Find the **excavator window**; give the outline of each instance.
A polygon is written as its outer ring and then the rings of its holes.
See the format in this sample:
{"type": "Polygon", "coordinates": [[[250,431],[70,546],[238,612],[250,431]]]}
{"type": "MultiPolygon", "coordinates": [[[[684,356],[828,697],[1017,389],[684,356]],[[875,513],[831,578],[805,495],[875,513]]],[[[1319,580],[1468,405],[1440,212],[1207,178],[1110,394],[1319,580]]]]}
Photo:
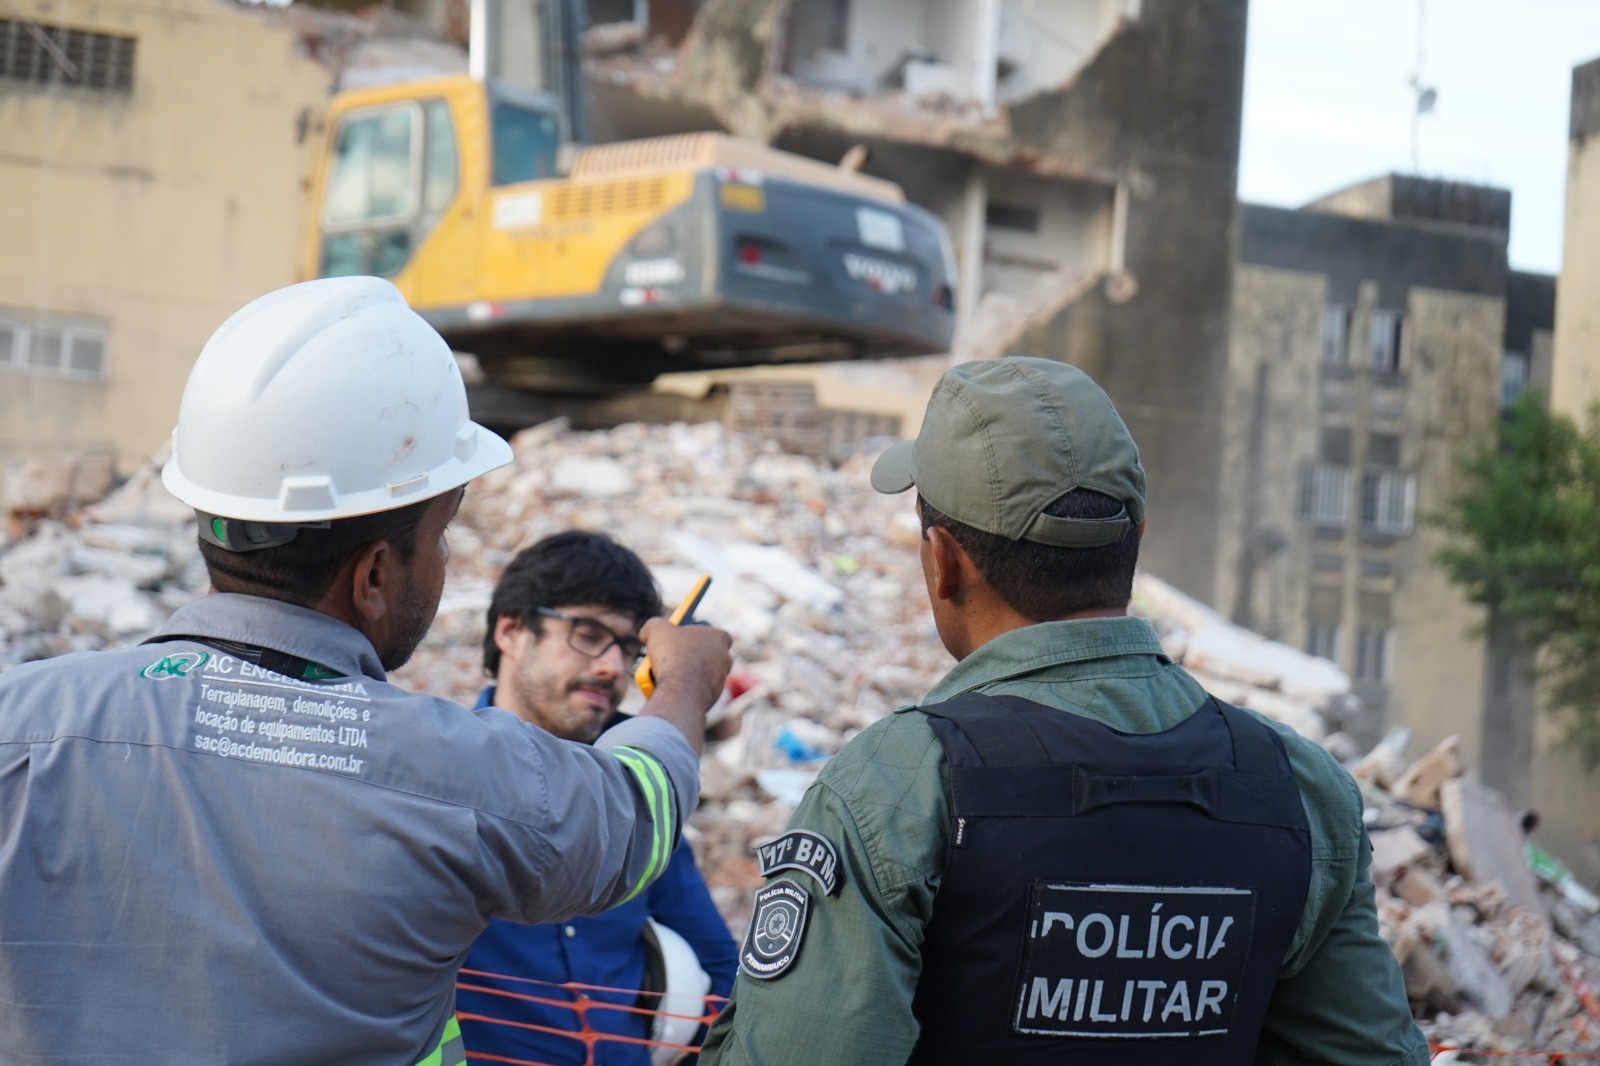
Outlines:
{"type": "Polygon", "coordinates": [[[498,101],[492,105],[491,122],[493,145],[492,182],[497,186],[554,177],[557,173],[557,162],[561,136],[559,121],[553,114],[498,101]]]}
{"type": "Polygon", "coordinates": [[[415,105],[407,104],[352,113],[343,119],[337,132],[328,178],[323,220],[330,226],[351,225],[407,218],[413,213],[415,202],[414,166],[419,132],[415,105]]]}
{"type": "Polygon", "coordinates": [[[442,98],[353,111],[342,118],[336,131],[323,208],[323,233],[319,272],[324,277],[364,274],[393,277],[405,267],[413,252],[457,194],[459,183],[459,157],[448,105],[442,98]]]}
{"type": "Polygon", "coordinates": [[[423,187],[423,213],[433,217],[443,212],[455,196],[458,185],[458,152],[448,105],[444,100],[430,100],[424,106],[426,135],[425,140],[423,187]]]}

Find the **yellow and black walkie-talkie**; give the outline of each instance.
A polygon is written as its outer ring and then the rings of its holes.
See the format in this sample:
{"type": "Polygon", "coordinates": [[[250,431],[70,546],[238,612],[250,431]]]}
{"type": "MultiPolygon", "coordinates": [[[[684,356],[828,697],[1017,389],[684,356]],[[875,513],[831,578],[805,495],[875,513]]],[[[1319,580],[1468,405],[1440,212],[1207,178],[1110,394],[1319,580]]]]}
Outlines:
{"type": "MultiPolygon", "coordinates": [[[[683,625],[694,624],[693,616],[711,582],[711,575],[702,575],[694,583],[689,592],[674,610],[668,621],[675,625],[683,625]]],[[[650,659],[647,653],[636,670],[634,679],[642,695],[648,699],[654,692],[654,678],[650,659]]]]}

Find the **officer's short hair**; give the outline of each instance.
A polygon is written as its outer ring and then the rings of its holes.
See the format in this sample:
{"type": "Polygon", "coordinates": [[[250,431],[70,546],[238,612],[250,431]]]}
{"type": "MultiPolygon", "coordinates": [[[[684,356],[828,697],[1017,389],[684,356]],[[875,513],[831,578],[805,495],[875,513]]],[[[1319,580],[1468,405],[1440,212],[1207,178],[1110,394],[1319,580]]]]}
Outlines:
{"type": "Polygon", "coordinates": [[[396,550],[403,561],[409,563],[415,554],[421,520],[435,497],[399,508],[331,521],[326,528],[302,527],[289,543],[251,551],[230,551],[202,538],[199,546],[213,585],[218,591],[258,595],[310,607],[321,599],[343,566],[372,543],[383,540],[396,550]]]}
{"type": "MultiPolygon", "coordinates": [[[[1087,610],[1125,608],[1130,601],[1139,548],[1139,528],[1131,526],[1121,539],[1109,545],[1087,548],[1058,547],[1026,540],[1014,540],[980,530],[947,517],[918,496],[918,504],[924,538],[932,525],[944,528],[971,559],[979,575],[1006,605],[1031,622],[1043,622],[1087,610]]],[[[1112,497],[1088,489],[1075,489],[1057,498],[1043,512],[1051,517],[1077,519],[1106,519],[1122,513],[1124,505],[1112,497]]]]}
{"type": "Polygon", "coordinates": [[[535,611],[539,608],[553,609],[578,605],[598,606],[628,616],[638,625],[662,612],[662,603],[653,576],[638,555],[602,532],[574,530],[551,535],[518,553],[505,570],[495,588],[488,611],[484,647],[484,665],[489,676],[497,675],[501,657],[495,638],[496,623],[503,615],[517,618],[536,632],[541,632],[541,621],[535,611]]]}

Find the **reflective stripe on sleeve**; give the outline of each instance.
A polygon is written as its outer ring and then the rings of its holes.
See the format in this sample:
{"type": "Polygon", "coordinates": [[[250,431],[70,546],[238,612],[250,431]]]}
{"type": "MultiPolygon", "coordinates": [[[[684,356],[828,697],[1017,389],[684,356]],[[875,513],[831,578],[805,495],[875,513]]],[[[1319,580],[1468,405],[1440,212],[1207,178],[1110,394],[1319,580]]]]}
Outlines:
{"type": "Polygon", "coordinates": [[[675,828],[672,817],[673,811],[671,786],[664,767],[654,756],[635,748],[620,746],[608,750],[632,771],[645,798],[652,825],[650,860],[639,881],[621,902],[631,900],[647,887],[664,870],[667,859],[672,850],[675,828]]]}
{"type": "Polygon", "coordinates": [[[452,1013],[443,1031],[439,1043],[430,1054],[417,1062],[414,1066],[464,1066],[467,1062],[458,1018],[452,1013]]]}

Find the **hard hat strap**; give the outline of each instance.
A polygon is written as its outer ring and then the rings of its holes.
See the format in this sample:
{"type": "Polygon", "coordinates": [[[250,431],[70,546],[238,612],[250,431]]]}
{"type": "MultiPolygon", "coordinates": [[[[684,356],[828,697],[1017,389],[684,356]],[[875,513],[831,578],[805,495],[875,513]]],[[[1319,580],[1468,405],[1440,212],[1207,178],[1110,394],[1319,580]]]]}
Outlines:
{"type": "Polygon", "coordinates": [[[206,541],[231,552],[247,552],[284,545],[293,541],[301,529],[328,529],[331,521],[299,523],[281,523],[259,522],[221,517],[197,509],[200,537],[206,541]]]}

